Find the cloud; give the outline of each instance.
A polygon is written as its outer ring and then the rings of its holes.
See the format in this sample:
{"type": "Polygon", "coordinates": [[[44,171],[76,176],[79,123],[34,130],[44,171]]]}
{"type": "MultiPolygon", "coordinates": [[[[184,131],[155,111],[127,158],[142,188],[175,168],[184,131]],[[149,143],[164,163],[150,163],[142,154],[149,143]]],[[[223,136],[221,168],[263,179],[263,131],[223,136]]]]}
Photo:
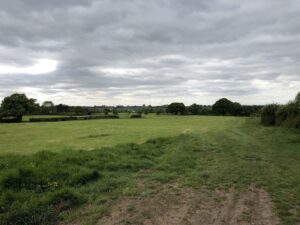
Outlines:
{"type": "Polygon", "coordinates": [[[246,104],[278,102],[284,103],[293,98],[299,90],[300,72],[300,4],[298,0],[276,1],[271,0],[237,1],[214,0],[210,1],[188,0],[157,0],[146,2],[135,0],[98,1],[94,0],[40,1],[8,1],[0,0],[0,98],[17,91],[24,92],[40,101],[51,100],[60,103],[87,105],[112,104],[165,104],[175,100],[182,101],[188,104],[195,102],[202,104],[211,104],[219,98],[224,97],[246,104]]]}
{"type": "Polygon", "coordinates": [[[39,74],[50,73],[56,70],[57,64],[58,63],[54,60],[46,59],[39,59],[34,65],[25,67],[20,67],[12,65],[0,65],[0,74],[30,74],[35,75],[39,74]]]}

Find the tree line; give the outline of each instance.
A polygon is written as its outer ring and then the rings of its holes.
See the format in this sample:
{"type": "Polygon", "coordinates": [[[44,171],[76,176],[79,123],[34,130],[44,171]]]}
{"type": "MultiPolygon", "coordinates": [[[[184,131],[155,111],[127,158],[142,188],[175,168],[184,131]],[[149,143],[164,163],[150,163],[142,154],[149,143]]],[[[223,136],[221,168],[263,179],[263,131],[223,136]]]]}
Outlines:
{"type": "Polygon", "coordinates": [[[200,105],[195,103],[189,106],[186,106],[182,103],[174,102],[168,105],[156,106],[147,105],[137,106],[124,106],[120,105],[116,106],[71,106],[64,104],[55,105],[52,101],[45,101],[40,105],[35,98],[29,98],[24,94],[15,93],[4,98],[1,104],[0,113],[0,122],[21,122],[23,114],[24,115],[88,115],[102,113],[106,115],[113,114],[111,115],[116,115],[121,112],[124,113],[134,113],[139,115],[143,114],[154,113],[158,115],[163,114],[186,115],[219,115],[226,116],[224,115],[237,116],[250,116],[258,113],[262,106],[255,106],[257,105],[248,106],[242,105],[236,102],[233,102],[225,98],[222,98],[215,102],[212,106],[208,105],[200,105]]]}
{"type": "Polygon", "coordinates": [[[179,115],[208,115],[231,116],[245,116],[258,115],[260,111],[263,106],[255,105],[241,105],[240,103],[234,102],[231,101],[226,98],[222,98],[218,100],[211,106],[209,105],[201,105],[195,104],[195,103],[191,105],[186,107],[183,103],[174,102],[167,106],[166,111],[166,113],[170,114],[179,115]]]}

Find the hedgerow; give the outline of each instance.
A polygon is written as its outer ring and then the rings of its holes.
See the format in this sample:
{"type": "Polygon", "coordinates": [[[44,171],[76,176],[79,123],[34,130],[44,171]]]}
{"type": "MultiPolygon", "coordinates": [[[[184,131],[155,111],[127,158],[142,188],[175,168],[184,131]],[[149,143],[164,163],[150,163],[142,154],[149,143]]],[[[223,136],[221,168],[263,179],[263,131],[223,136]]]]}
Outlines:
{"type": "Polygon", "coordinates": [[[64,121],[81,120],[85,120],[102,119],[117,119],[120,117],[116,115],[100,115],[98,116],[81,116],[73,117],[75,116],[63,117],[55,117],[37,118],[31,118],[30,117],[29,122],[55,122],[64,121]]]}
{"type": "Polygon", "coordinates": [[[300,128],[300,92],[299,92],[296,97],[294,101],[289,102],[288,104],[279,106],[275,104],[267,105],[262,109],[261,116],[261,123],[264,125],[268,126],[279,125],[297,128],[300,128]]]}

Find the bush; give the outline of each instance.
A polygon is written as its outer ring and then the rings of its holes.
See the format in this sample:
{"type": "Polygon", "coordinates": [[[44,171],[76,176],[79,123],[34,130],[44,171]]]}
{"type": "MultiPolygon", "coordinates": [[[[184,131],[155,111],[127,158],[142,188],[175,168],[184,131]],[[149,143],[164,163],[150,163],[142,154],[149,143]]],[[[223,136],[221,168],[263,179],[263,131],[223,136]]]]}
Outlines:
{"type": "Polygon", "coordinates": [[[289,126],[287,127],[300,128],[300,115],[297,115],[297,116],[290,118],[287,119],[284,123],[284,125],[289,126]]]}
{"type": "Polygon", "coordinates": [[[142,118],[142,115],[138,114],[134,114],[129,117],[133,119],[138,118],[142,118]]]}
{"type": "Polygon", "coordinates": [[[291,127],[300,128],[300,92],[299,92],[294,101],[292,101],[285,105],[280,106],[276,112],[276,124],[279,125],[283,125],[289,127],[291,127]]]}
{"type": "Polygon", "coordinates": [[[288,110],[287,106],[283,105],[284,106],[279,106],[278,110],[276,112],[276,125],[280,125],[287,119],[289,112],[288,114],[288,110]]]}
{"type": "Polygon", "coordinates": [[[263,107],[261,114],[261,123],[266,126],[271,126],[275,125],[276,121],[276,112],[278,108],[278,105],[274,104],[269,104],[271,105],[265,105],[267,106],[263,107]]]}
{"type": "Polygon", "coordinates": [[[0,123],[17,123],[22,121],[22,117],[18,116],[0,116],[0,123]]]}
{"type": "Polygon", "coordinates": [[[297,117],[297,107],[295,103],[291,102],[286,105],[280,106],[276,112],[276,123],[277,125],[281,125],[285,123],[285,121],[295,117],[296,115],[297,117]]]}

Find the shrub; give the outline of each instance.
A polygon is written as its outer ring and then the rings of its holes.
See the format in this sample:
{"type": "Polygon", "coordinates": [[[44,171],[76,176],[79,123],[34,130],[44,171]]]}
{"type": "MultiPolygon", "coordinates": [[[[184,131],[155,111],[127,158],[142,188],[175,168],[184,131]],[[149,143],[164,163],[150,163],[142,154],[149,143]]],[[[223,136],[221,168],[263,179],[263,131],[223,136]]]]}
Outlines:
{"type": "Polygon", "coordinates": [[[277,111],[276,112],[276,124],[279,125],[283,125],[285,126],[299,128],[300,126],[300,94],[299,92],[294,101],[292,101],[285,105],[279,107],[277,111]]]}
{"type": "Polygon", "coordinates": [[[265,105],[267,106],[263,107],[261,114],[261,123],[266,126],[271,126],[275,125],[276,121],[276,112],[278,108],[278,105],[274,104],[269,104],[271,105],[265,105]]]}
{"type": "Polygon", "coordinates": [[[289,120],[297,116],[297,105],[295,103],[291,102],[286,105],[280,106],[276,112],[276,123],[277,125],[281,125],[285,123],[285,121],[289,120]]]}
{"type": "Polygon", "coordinates": [[[18,116],[0,116],[0,123],[17,123],[22,121],[22,117],[18,116]]]}
{"type": "Polygon", "coordinates": [[[289,127],[298,128],[300,128],[300,115],[298,115],[287,119],[284,124],[285,125],[289,127]]]}
{"type": "Polygon", "coordinates": [[[142,118],[142,115],[138,114],[134,114],[129,117],[133,119],[138,118],[142,118]]]}
{"type": "Polygon", "coordinates": [[[279,106],[278,110],[276,112],[276,123],[277,125],[281,125],[287,118],[289,113],[288,112],[288,107],[285,105],[281,106],[279,106]]]}

